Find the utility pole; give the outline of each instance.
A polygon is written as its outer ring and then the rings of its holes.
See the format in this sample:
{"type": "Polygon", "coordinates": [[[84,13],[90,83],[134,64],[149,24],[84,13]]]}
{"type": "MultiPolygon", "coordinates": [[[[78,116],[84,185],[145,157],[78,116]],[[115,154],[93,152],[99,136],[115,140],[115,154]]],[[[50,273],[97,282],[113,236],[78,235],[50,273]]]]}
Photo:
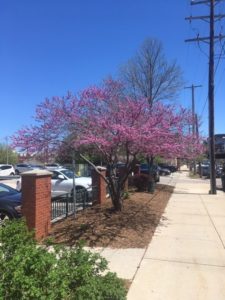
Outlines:
{"type": "Polygon", "coordinates": [[[192,39],[185,40],[188,42],[198,42],[202,41],[205,42],[209,42],[209,68],[208,91],[208,96],[209,118],[209,135],[208,139],[209,145],[210,170],[210,194],[216,194],[216,183],[215,160],[215,151],[214,128],[214,40],[222,40],[225,36],[225,35],[221,35],[215,36],[214,31],[214,27],[215,19],[221,19],[225,17],[224,14],[215,15],[214,10],[215,4],[223,0],[204,0],[202,1],[191,1],[191,5],[204,4],[209,4],[210,10],[210,16],[206,16],[188,17],[184,19],[191,21],[194,20],[200,20],[209,21],[210,29],[210,37],[199,37],[192,39]]]}
{"type": "Polygon", "coordinates": [[[192,132],[194,136],[196,132],[195,122],[196,124],[195,117],[195,92],[194,94],[195,88],[202,87],[202,85],[195,85],[191,84],[193,85],[186,87],[183,88],[187,89],[191,89],[192,91],[192,132]]]}
{"type": "Polygon", "coordinates": [[[215,149],[214,128],[214,0],[210,0],[210,34],[209,55],[209,80],[208,85],[209,85],[208,89],[209,105],[209,146],[210,166],[210,188],[211,186],[210,193],[212,194],[216,194],[216,183],[215,162],[215,149]]]}
{"type": "Polygon", "coordinates": [[[195,124],[196,128],[195,126],[196,130],[196,137],[199,138],[199,122],[197,114],[195,114],[195,124]]]}
{"type": "MultiPolygon", "coordinates": [[[[196,130],[197,130],[196,126],[196,122],[195,105],[195,88],[202,87],[202,85],[193,85],[193,84],[190,86],[184,88],[187,89],[191,89],[192,93],[192,132],[193,138],[196,137],[196,130]]],[[[196,162],[194,158],[193,162],[193,166],[194,174],[196,174],[196,162]]]]}

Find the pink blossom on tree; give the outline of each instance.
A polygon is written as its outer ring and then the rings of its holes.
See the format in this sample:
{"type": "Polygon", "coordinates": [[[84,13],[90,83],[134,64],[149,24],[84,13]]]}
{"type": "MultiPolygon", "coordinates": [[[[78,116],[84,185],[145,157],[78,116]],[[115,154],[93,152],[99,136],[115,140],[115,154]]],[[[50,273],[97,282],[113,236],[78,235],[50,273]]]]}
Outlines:
{"type": "Polygon", "coordinates": [[[112,171],[109,177],[105,179],[109,186],[112,200],[114,207],[118,210],[122,210],[122,199],[121,194],[126,180],[136,163],[139,155],[151,156],[160,155],[166,157],[185,157],[193,155],[201,151],[200,140],[188,134],[188,129],[191,119],[191,114],[184,109],[169,105],[164,105],[159,103],[153,104],[150,108],[145,98],[135,99],[125,96],[122,91],[122,87],[120,83],[111,80],[106,82],[103,87],[91,87],[82,91],[78,97],[68,94],[65,98],[55,97],[51,99],[47,99],[37,107],[35,119],[36,125],[22,129],[15,134],[13,138],[13,143],[14,147],[20,147],[28,150],[31,152],[44,152],[46,156],[54,155],[61,146],[65,143],[78,152],[87,148],[95,153],[99,153],[104,160],[106,164],[112,167],[122,159],[125,163],[126,173],[115,182],[112,171]]]}

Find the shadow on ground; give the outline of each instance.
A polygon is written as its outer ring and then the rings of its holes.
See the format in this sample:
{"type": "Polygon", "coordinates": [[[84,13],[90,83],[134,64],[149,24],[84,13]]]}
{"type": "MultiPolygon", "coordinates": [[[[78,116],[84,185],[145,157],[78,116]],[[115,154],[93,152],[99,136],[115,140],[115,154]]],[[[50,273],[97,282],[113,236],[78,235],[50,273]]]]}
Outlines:
{"type": "Polygon", "coordinates": [[[55,243],[62,243],[71,246],[75,245],[81,240],[85,241],[85,246],[96,247],[129,248],[143,248],[147,246],[151,239],[157,226],[159,225],[163,226],[163,218],[161,218],[170,197],[173,191],[173,187],[164,185],[158,184],[155,193],[151,194],[146,192],[131,192],[129,198],[124,201],[124,207],[122,212],[115,212],[112,208],[110,199],[102,206],[97,205],[80,212],[75,216],[77,217],[72,216],[64,220],[53,225],[52,231],[50,236],[54,239],[55,243]]]}

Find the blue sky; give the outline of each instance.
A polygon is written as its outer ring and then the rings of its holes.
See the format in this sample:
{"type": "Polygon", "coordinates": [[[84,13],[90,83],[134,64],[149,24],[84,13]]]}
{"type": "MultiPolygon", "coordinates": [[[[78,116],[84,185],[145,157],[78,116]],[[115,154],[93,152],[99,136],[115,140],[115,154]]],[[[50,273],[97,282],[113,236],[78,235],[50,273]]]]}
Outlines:
{"type": "MultiPolygon", "coordinates": [[[[120,66],[133,56],[145,38],[150,37],[157,38],[163,42],[166,58],[170,61],[176,60],[182,69],[187,86],[192,84],[204,86],[195,90],[196,104],[196,111],[202,118],[202,131],[206,136],[208,132],[208,107],[207,103],[208,75],[208,60],[207,56],[208,44],[184,43],[185,39],[195,37],[198,32],[201,36],[208,36],[208,23],[200,21],[195,21],[190,24],[184,18],[190,15],[201,15],[208,14],[208,7],[204,5],[191,6],[189,1],[183,0],[59,0],[0,0],[0,101],[1,105],[0,132],[0,142],[4,142],[6,138],[25,125],[31,124],[36,105],[46,97],[63,96],[68,90],[75,93],[90,85],[98,84],[109,75],[115,76],[120,66]]],[[[225,76],[225,60],[221,59],[217,69],[215,81],[215,133],[225,132],[225,102],[224,98],[225,76]]],[[[191,102],[191,89],[182,89],[176,102],[190,108],[191,102]]],[[[224,20],[216,23],[216,33],[225,32],[224,20]]],[[[225,13],[224,4],[217,5],[217,13],[225,13]]],[[[217,44],[215,53],[220,54],[221,45],[217,44]]]]}

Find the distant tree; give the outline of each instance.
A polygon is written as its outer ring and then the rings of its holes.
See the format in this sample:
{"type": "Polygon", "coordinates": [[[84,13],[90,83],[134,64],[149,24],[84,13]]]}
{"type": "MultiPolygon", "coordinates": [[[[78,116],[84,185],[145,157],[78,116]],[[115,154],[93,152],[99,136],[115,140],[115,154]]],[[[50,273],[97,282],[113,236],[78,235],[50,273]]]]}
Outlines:
{"type": "Polygon", "coordinates": [[[0,144],[0,164],[6,164],[8,162],[10,164],[16,164],[18,161],[18,154],[13,151],[12,148],[7,145],[3,144],[0,144]]]}
{"type": "Polygon", "coordinates": [[[122,81],[130,94],[136,97],[145,97],[151,107],[155,101],[167,100],[173,98],[181,87],[183,83],[181,70],[176,62],[168,63],[163,51],[163,46],[160,40],[148,38],[143,43],[135,56],[120,68],[120,76],[122,81]]]}

